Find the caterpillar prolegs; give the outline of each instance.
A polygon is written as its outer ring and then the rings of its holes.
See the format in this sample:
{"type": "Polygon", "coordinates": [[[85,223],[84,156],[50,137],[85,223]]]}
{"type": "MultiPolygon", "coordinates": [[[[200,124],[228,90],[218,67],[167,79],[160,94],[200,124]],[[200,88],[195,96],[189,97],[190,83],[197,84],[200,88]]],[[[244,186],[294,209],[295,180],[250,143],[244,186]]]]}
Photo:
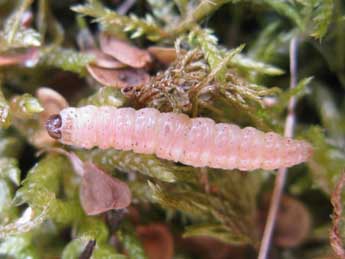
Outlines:
{"type": "Polygon", "coordinates": [[[131,108],[123,108],[87,106],[79,108],[67,108],[61,111],[60,114],[51,116],[47,122],[46,127],[50,136],[57,139],[64,144],[87,148],[98,147],[102,149],[112,148],[122,150],[132,150],[137,153],[148,154],[155,154],[161,158],[171,160],[196,167],[206,167],[226,169],[238,169],[246,171],[260,169],[272,170],[283,167],[289,167],[307,161],[313,152],[310,144],[304,141],[285,138],[273,132],[264,133],[252,127],[248,127],[241,129],[234,124],[216,123],[210,118],[189,118],[186,114],[168,113],[161,113],[157,110],[152,108],[145,108],[138,110],[131,108]]]}

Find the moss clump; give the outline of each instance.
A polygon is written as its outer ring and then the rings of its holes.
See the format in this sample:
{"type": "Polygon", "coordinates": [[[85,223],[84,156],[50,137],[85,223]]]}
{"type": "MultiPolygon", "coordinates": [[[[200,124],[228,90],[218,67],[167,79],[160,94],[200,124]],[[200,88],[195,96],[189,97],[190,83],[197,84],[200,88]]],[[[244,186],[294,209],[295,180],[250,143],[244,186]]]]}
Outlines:
{"type": "MultiPolygon", "coordinates": [[[[0,0],[0,254],[12,258],[44,258],[48,257],[77,258],[170,258],[173,250],[176,258],[256,258],[267,213],[265,199],[272,190],[275,173],[262,171],[244,172],[194,168],[159,159],[152,155],[140,155],[129,151],[107,150],[78,150],[62,146],[49,138],[43,129],[43,117],[67,105],[66,101],[56,93],[46,94],[42,103],[35,92],[43,86],[53,89],[65,97],[71,106],[106,105],[117,107],[128,106],[136,108],[153,107],[163,111],[181,112],[193,117],[200,116],[211,118],[218,122],[229,122],[282,133],[291,96],[297,99],[295,131],[296,138],[306,139],[314,145],[315,153],[309,163],[290,168],[285,191],[312,221],[314,226],[300,226],[307,230],[299,243],[288,242],[291,237],[278,227],[291,222],[301,223],[290,218],[288,203],[277,222],[278,229],[274,235],[271,244],[273,254],[280,258],[325,258],[332,254],[328,236],[331,225],[329,202],[345,164],[345,104],[344,100],[345,74],[345,57],[344,4],[339,0],[280,1],[273,0],[255,1],[236,0],[160,1],[154,0],[136,1],[84,0],[73,6],[70,1],[0,0]],[[55,147],[74,152],[85,162],[92,162],[101,169],[127,183],[132,193],[132,205],[127,209],[107,212],[97,216],[87,216],[79,202],[79,188],[82,176],[76,167],[62,155],[52,154],[55,147]],[[288,89],[290,78],[289,45],[292,39],[298,39],[298,81],[294,89],[288,89]],[[122,53],[131,49],[131,58],[119,60],[117,54],[108,52],[102,36],[119,40],[122,53]],[[133,67],[133,53],[145,53],[148,61],[141,67],[133,67]],[[116,80],[126,83],[131,87],[119,87],[116,80]],[[135,80],[127,75],[141,75],[135,80]],[[36,152],[46,153],[35,157],[36,152]]],[[[333,202],[336,207],[336,219],[332,239],[337,241],[339,253],[344,238],[342,204],[333,202]]],[[[341,201],[339,187],[332,200],[341,201]]]]}

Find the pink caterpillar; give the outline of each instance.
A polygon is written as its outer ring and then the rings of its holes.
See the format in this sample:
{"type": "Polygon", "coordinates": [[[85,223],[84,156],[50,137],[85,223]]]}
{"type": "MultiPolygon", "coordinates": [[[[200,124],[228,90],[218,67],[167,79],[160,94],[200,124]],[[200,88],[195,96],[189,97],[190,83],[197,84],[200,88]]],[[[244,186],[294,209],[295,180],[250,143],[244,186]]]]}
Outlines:
{"type": "Polygon", "coordinates": [[[152,108],[145,108],[138,110],[131,108],[123,108],[86,106],[79,108],[67,108],[61,111],[59,115],[52,115],[47,122],[46,127],[50,136],[57,139],[62,143],[85,148],[90,148],[97,146],[102,149],[112,148],[122,150],[132,150],[137,153],[148,154],[155,154],[161,158],[171,160],[196,167],[212,167],[212,168],[249,170],[262,169],[271,170],[283,167],[289,167],[308,160],[312,153],[312,146],[307,142],[283,137],[273,132],[265,133],[251,127],[240,129],[237,125],[221,123],[216,124],[211,118],[190,118],[184,114],[168,113],[161,113],[157,110],[152,108]]]}

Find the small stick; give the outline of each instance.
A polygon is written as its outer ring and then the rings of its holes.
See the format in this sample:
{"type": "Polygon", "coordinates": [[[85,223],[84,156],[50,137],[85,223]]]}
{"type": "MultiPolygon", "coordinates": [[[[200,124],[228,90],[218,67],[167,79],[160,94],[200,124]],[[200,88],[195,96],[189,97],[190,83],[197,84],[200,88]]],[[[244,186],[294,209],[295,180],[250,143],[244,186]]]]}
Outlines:
{"type": "MultiPolygon", "coordinates": [[[[278,170],[278,174],[276,178],[270,207],[269,212],[267,219],[259,252],[258,259],[267,259],[268,254],[277,215],[283,190],[285,183],[287,172],[287,168],[281,168],[278,170]]],[[[290,42],[290,88],[294,88],[297,84],[297,52],[298,42],[297,37],[293,37],[290,42]]],[[[295,116],[294,111],[296,104],[296,98],[291,96],[288,106],[288,112],[287,117],[285,122],[285,126],[284,135],[292,138],[295,124],[295,116]]]]}
{"type": "Polygon", "coordinates": [[[331,198],[331,202],[333,206],[333,212],[332,219],[333,223],[332,230],[331,228],[329,239],[330,237],[330,243],[333,249],[333,250],[339,258],[345,258],[345,249],[344,249],[341,235],[340,226],[342,219],[342,193],[345,183],[345,169],[336,185],[335,189],[332,193],[331,198]]]}

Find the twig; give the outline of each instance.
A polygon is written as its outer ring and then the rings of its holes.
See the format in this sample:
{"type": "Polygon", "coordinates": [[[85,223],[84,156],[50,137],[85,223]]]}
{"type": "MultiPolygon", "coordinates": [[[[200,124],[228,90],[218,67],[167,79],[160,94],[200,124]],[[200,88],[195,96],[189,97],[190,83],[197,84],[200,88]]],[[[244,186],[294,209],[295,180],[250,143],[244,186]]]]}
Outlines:
{"type": "Polygon", "coordinates": [[[342,214],[342,189],[344,188],[345,182],[345,171],[344,171],[341,176],[337,184],[335,189],[332,194],[331,198],[331,202],[333,206],[333,213],[332,217],[333,225],[330,234],[330,243],[334,251],[339,258],[345,258],[345,251],[341,237],[340,230],[340,226],[342,214]]]}
{"type": "MultiPolygon", "coordinates": [[[[285,182],[287,173],[287,168],[279,168],[278,174],[276,178],[270,207],[260,248],[259,253],[258,259],[267,259],[268,254],[273,231],[276,219],[285,182]]],[[[297,37],[293,37],[290,42],[290,88],[294,88],[297,84],[297,52],[298,42],[297,37]]],[[[293,136],[295,121],[295,116],[294,111],[296,103],[295,97],[291,97],[288,106],[288,112],[285,124],[284,136],[289,137],[293,136]]]]}

